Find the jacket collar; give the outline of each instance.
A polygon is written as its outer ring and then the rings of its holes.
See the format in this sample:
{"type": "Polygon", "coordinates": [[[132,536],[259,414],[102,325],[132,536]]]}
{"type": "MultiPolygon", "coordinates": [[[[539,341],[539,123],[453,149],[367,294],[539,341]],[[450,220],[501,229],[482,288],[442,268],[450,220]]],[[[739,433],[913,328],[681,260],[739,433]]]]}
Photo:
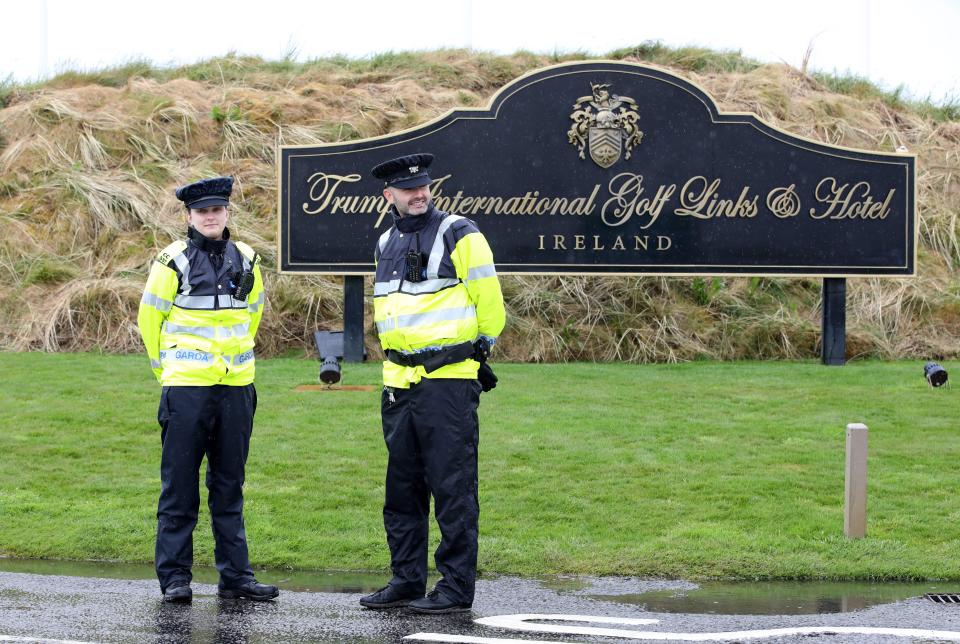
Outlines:
{"type": "Polygon", "coordinates": [[[201,250],[208,253],[219,254],[223,254],[229,241],[230,236],[228,227],[224,229],[222,240],[210,240],[190,225],[187,234],[189,243],[201,250]]]}
{"type": "Polygon", "coordinates": [[[395,206],[391,206],[391,212],[395,226],[400,232],[407,233],[417,232],[423,230],[431,219],[435,216],[436,210],[431,202],[426,213],[420,215],[401,217],[397,211],[395,206]]]}

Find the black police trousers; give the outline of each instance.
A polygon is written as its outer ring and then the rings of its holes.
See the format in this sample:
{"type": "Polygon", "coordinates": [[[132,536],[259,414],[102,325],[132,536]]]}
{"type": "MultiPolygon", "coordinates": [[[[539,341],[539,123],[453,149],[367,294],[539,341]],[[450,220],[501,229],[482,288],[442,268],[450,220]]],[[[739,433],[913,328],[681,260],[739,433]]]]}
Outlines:
{"type": "Polygon", "coordinates": [[[242,386],[163,386],[157,420],[162,428],[161,487],[157,515],[158,521],[155,558],[156,569],[161,589],[192,580],[193,546],[192,537],[199,511],[199,469],[205,454],[207,458],[206,482],[215,546],[215,560],[222,588],[240,586],[254,578],[249,558],[243,516],[243,498],[242,489],[256,402],[254,384],[242,386]]]}
{"type": "Polygon", "coordinates": [[[392,585],[413,593],[424,593],[427,579],[428,524],[431,493],[434,499],[435,516],[441,532],[441,541],[435,553],[435,564],[442,577],[435,587],[452,600],[468,604],[473,602],[476,572],[479,510],[478,491],[478,452],[479,428],[477,412],[481,388],[475,379],[424,379],[407,389],[384,389],[381,406],[383,430],[388,452],[384,523],[391,555],[392,585]]]}

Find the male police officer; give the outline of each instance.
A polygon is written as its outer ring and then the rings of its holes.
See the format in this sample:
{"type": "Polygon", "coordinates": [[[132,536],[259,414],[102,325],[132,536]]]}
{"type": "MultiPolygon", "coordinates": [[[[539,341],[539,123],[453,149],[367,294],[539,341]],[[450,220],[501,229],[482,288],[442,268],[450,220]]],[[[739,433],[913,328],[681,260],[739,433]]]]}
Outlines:
{"type": "Polygon", "coordinates": [[[191,602],[192,536],[199,510],[199,466],[207,455],[206,481],[215,545],[215,558],[220,577],[219,597],[264,601],[278,596],[278,588],[256,583],[249,559],[243,517],[242,485],[256,403],[254,384],[254,339],[263,312],[264,294],[258,255],[246,244],[231,241],[226,225],[233,180],[229,176],[203,180],[177,189],[176,195],[187,207],[188,240],[171,243],[153,262],[139,310],[138,325],[155,375],[163,386],[157,419],[162,427],[161,490],[157,512],[156,568],[165,602],[191,602]]]}
{"type": "MultiPolygon", "coordinates": [[[[479,513],[477,463],[479,394],[478,370],[505,324],[503,300],[489,245],[472,221],[437,210],[432,204],[427,169],[434,157],[429,154],[414,154],[376,165],[372,174],[385,182],[384,196],[391,205],[394,225],[381,236],[374,255],[377,263],[374,296],[375,320],[386,358],[383,365],[382,424],[388,451],[384,520],[394,576],[386,587],[359,600],[363,606],[375,609],[405,606],[422,613],[449,613],[469,610],[474,598],[479,513]],[[434,557],[442,578],[426,597],[429,498],[432,493],[442,538],[434,557]]],[[[496,382],[491,370],[483,363],[481,375],[487,389],[496,382]]]]}

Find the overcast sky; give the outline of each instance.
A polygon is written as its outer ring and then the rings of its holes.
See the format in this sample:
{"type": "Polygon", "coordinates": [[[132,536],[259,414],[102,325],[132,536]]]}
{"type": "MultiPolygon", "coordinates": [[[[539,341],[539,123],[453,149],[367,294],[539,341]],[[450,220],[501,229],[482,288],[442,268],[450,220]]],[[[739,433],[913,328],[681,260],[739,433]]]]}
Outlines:
{"type": "Polygon", "coordinates": [[[524,49],[536,52],[585,51],[597,54],[655,39],[671,46],[691,45],[738,50],[755,59],[801,66],[807,46],[812,43],[811,69],[863,75],[890,90],[903,84],[912,98],[960,101],[960,0],[806,0],[790,3],[767,0],[621,0],[616,2],[556,0],[364,0],[358,1],[242,0],[220,3],[179,0],[149,3],[138,0],[23,0],[5,5],[0,33],[0,79],[35,80],[68,69],[87,70],[144,58],[161,65],[188,63],[233,51],[276,60],[293,51],[299,61],[338,53],[358,58],[381,52],[459,47],[503,53],[524,49]]]}

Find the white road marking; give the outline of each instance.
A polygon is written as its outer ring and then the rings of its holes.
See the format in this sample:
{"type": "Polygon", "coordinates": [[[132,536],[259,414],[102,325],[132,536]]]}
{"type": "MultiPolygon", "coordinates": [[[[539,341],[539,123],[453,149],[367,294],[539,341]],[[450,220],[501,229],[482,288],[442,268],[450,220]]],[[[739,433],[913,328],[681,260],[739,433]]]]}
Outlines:
{"type": "MultiPolygon", "coordinates": [[[[898,637],[960,641],[960,632],[917,629],[857,626],[814,626],[707,633],[682,633],[634,630],[628,629],[529,623],[533,620],[579,622],[627,625],[646,625],[660,623],[655,619],[637,619],[555,614],[519,614],[487,617],[475,620],[477,624],[516,631],[616,637],[627,639],[647,640],[692,641],[714,641],[759,639],[797,635],[882,635],[898,637]]],[[[403,638],[409,640],[474,644],[533,644],[532,640],[524,640],[429,633],[417,633],[403,638]]],[[[541,642],[537,644],[564,644],[561,642],[541,642]]]]}
{"type": "Polygon", "coordinates": [[[466,644],[571,644],[568,642],[537,640],[493,638],[459,635],[450,635],[431,633],[417,633],[417,634],[406,636],[404,640],[411,640],[466,644]]]}
{"type": "Polygon", "coordinates": [[[10,636],[4,635],[0,635],[0,642],[27,642],[33,644],[96,644],[91,642],[84,642],[72,640],[64,640],[46,639],[34,637],[10,636]]]}

